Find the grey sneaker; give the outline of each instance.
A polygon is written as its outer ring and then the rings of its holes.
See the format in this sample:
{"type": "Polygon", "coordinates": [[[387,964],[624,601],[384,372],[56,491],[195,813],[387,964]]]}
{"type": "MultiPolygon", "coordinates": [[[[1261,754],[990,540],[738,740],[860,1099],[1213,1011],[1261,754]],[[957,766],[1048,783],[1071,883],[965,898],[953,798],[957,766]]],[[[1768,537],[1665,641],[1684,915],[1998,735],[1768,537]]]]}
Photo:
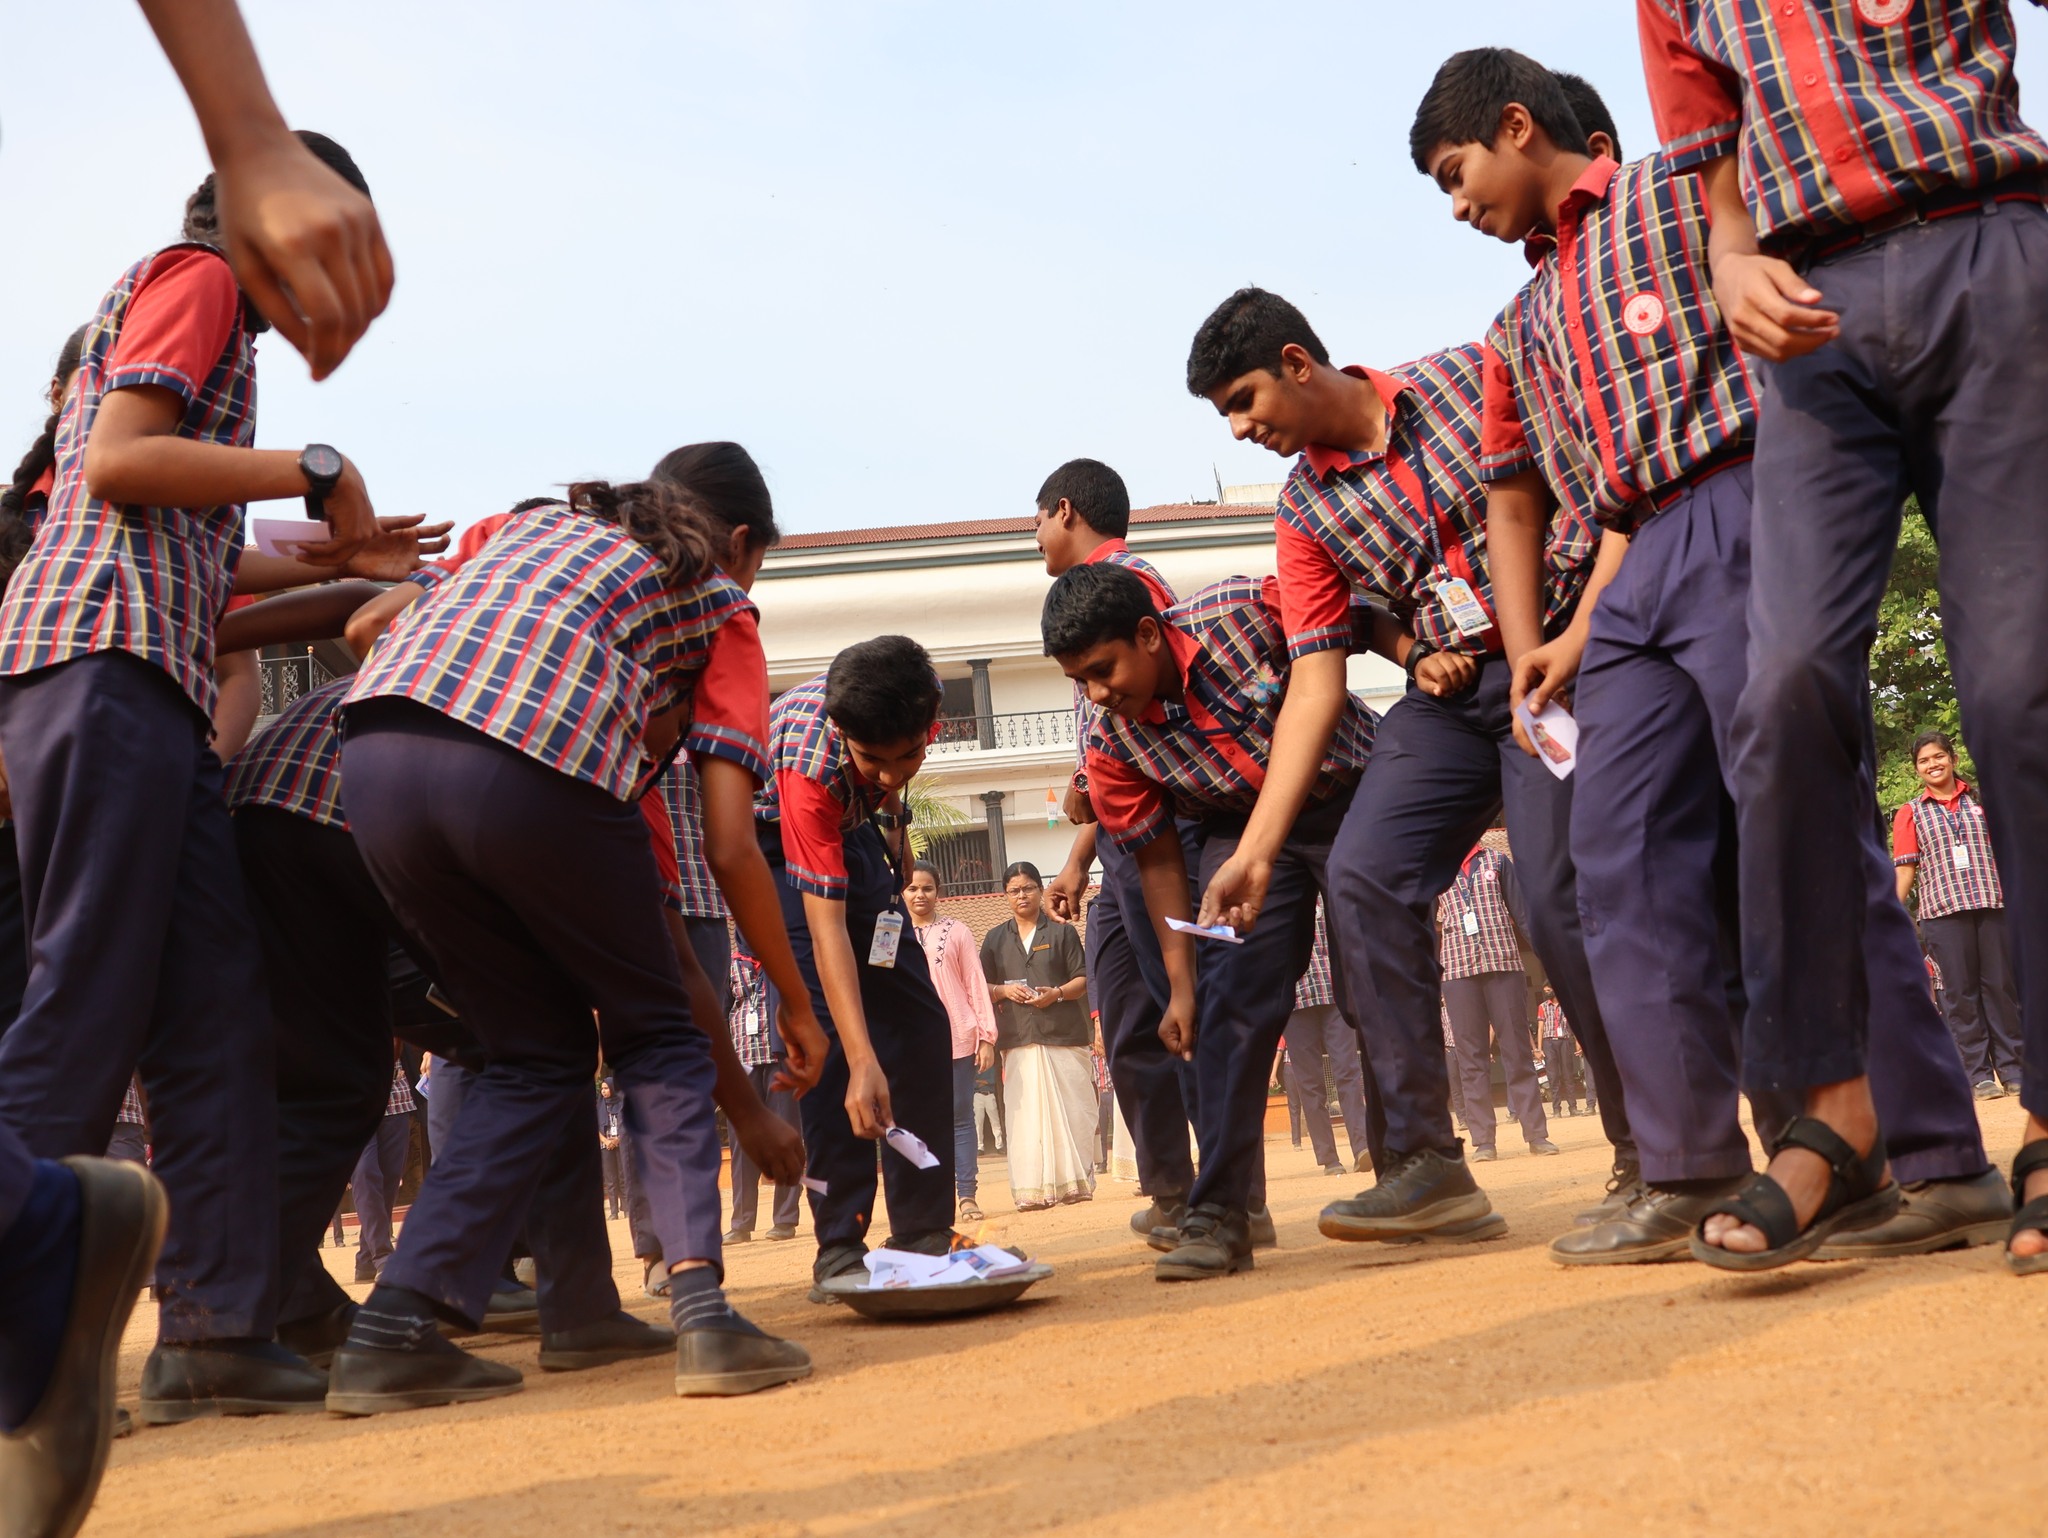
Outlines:
{"type": "Polygon", "coordinates": [[[1246,1214],[1206,1203],[1189,1211],[1179,1230],[1177,1245],[1155,1263],[1155,1278],[1163,1282],[1205,1280],[1250,1270],[1254,1263],[1246,1214]]]}
{"type": "Polygon", "coordinates": [[[1484,1218],[1492,1212],[1490,1202],[1475,1182],[1464,1159],[1427,1149],[1404,1155],[1389,1154],[1389,1166],[1377,1185],[1353,1198],[1331,1204],[1322,1210],[1317,1227],[1324,1236],[1351,1242],[1398,1239],[1484,1218]]]}

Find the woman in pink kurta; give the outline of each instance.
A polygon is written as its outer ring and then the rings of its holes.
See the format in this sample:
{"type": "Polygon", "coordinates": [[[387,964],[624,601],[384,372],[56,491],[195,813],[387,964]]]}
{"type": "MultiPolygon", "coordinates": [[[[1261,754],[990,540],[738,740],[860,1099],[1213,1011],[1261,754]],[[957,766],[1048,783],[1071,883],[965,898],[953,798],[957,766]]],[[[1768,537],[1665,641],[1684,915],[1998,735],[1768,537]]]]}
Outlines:
{"type": "Polygon", "coordinates": [[[956,1190],[959,1222],[978,1222],[984,1217],[977,1205],[977,1140],[974,1127],[973,1102],[976,1075],[993,1063],[997,1028],[973,930],[958,918],[940,916],[937,908],[941,890],[937,870],[921,860],[914,865],[904,895],[918,941],[926,953],[933,981],[948,1014],[952,1030],[954,1128],[956,1151],[956,1190]]]}

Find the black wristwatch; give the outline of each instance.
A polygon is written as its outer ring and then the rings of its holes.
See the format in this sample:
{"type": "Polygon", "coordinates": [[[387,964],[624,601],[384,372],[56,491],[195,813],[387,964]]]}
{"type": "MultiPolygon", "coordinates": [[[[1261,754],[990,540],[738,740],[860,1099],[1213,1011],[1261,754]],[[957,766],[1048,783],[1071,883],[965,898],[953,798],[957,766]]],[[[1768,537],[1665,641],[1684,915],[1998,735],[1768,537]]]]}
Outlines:
{"type": "Polygon", "coordinates": [[[1408,681],[1411,685],[1415,684],[1417,667],[1424,658],[1437,652],[1439,648],[1429,641],[1417,639],[1412,645],[1405,664],[1405,671],[1408,681]]]}
{"type": "Polygon", "coordinates": [[[330,445],[316,443],[305,446],[298,458],[298,467],[308,482],[305,504],[310,518],[325,519],[324,499],[334,491],[342,475],[344,464],[341,454],[330,445]]]}

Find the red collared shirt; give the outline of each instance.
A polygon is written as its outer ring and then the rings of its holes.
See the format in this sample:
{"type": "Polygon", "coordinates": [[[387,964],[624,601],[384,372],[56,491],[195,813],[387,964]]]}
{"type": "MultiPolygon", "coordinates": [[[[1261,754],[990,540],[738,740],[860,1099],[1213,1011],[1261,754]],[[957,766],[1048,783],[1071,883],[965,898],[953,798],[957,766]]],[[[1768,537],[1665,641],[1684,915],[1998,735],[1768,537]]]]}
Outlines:
{"type": "Polygon", "coordinates": [[[1603,156],[1580,177],[1558,210],[1555,246],[1538,259],[1536,274],[1504,311],[1489,335],[1481,473],[1490,482],[1537,465],[1563,502],[1589,507],[1596,522],[1628,533],[1693,472],[1748,452],[1758,405],[1757,385],[1718,312],[1707,262],[1709,223],[1701,183],[1659,154],[1623,167],[1603,156]]]}
{"type": "MultiPolygon", "coordinates": [[[[1490,655],[1502,647],[1495,625],[1471,635],[1460,632],[1444,596],[1444,585],[1455,579],[1467,583],[1490,621],[1494,612],[1485,543],[1485,495],[1478,468],[1484,403],[1481,346],[1472,344],[1416,361],[1389,373],[1353,367],[1344,371],[1372,382],[1387,410],[1387,444],[1381,452],[1353,453],[1313,445],[1301,457],[1281,491],[1275,528],[1281,603],[1290,657],[1350,646],[1354,623],[1348,611],[1354,590],[1407,619],[1413,634],[1443,649],[1490,655]]],[[[1598,540],[1585,516],[1568,506],[1552,524],[1546,548],[1546,625],[1559,624],[1576,605],[1598,540]]]]}
{"type": "Polygon", "coordinates": [[[2020,173],[2048,172],[2048,145],[2021,120],[2013,64],[2015,33],[2007,0],[1638,0],[1638,20],[1649,91],[1661,139],[1675,169],[1688,169],[1730,153],[1739,155],[1744,193],[1761,237],[1847,231],[1948,187],[1981,187],[2020,173]]]}

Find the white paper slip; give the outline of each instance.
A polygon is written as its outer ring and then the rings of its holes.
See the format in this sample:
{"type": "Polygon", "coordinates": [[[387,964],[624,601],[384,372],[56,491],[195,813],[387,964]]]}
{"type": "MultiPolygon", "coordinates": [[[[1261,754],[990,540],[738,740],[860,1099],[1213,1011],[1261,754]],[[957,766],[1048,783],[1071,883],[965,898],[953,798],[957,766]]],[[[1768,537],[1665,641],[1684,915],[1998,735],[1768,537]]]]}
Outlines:
{"type": "Polygon", "coordinates": [[[1207,926],[1169,917],[1166,921],[1170,929],[1192,935],[1197,938],[1218,940],[1232,944],[1243,944],[1244,940],[1231,925],[1223,924],[1207,926]]]}
{"type": "Polygon", "coordinates": [[[871,1288],[912,1288],[955,1285],[982,1280],[995,1280],[1028,1270],[1032,1263],[996,1245],[984,1245],[935,1256],[882,1248],[863,1257],[871,1288]]]}
{"type": "Polygon", "coordinates": [[[828,1185],[823,1181],[806,1175],[802,1180],[802,1184],[811,1191],[822,1196],[828,1194],[828,1185]]]}
{"type": "Polygon", "coordinates": [[[919,1169],[935,1168],[940,1162],[930,1151],[927,1145],[912,1132],[897,1126],[891,1126],[885,1130],[885,1140],[891,1148],[919,1169]]]}
{"type": "Polygon", "coordinates": [[[1575,767],[1579,730],[1577,723],[1563,707],[1554,700],[1547,702],[1540,713],[1532,713],[1525,702],[1516,706],[1514,712],[1545,765],[1554,776],[1560,779],[1568,777],[1575,767]]]}
{"type": "Polygon", "coordinates": [[[257,547],[262,554],[295,559],[305,545],[325,543],[334,537],[329,525],[323,520],[256,518],[251,521],[257,547]]]}

